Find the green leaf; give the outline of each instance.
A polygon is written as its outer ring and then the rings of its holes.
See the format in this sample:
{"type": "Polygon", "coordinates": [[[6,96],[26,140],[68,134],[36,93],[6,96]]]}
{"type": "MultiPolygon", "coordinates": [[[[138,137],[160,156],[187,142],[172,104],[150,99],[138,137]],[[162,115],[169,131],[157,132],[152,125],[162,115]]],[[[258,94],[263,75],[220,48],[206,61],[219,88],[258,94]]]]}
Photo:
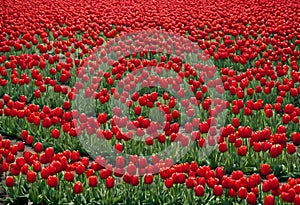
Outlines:
{"type": "Polygon", "coordinates": [[[123,195],[122,197],[122,195],[118,195],[120,196],[114,198],[113,203],[114,204],[116,204],[122,202],[123,195]]]}

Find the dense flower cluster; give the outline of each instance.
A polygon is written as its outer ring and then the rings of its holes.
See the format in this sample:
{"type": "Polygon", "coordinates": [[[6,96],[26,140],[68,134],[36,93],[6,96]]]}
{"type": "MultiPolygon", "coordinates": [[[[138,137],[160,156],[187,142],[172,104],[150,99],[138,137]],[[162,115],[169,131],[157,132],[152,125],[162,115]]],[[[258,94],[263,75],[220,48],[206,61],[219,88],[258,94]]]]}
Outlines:
{"type": "Polygon", "coordinates": [[[60,204],[64,203],[87,204],[101,201],[105,204],[133,204],[137,203],[154,204],[238,204],[242,203],[267,205],[291,203],[300,204],[299,156],[298,147],[300,143],[299,119],[300,113],[300,56],[299,1],[269,1],[213,0],[205,1],[156,0],[146,1],[68,1],[8,1],[2,5],[0,27],[0,133],[6,137],[0,139],[0,173],[6,177],[2,183],[10,203],[19,203],[25,198],[37,204],[60,204]],[[206,150],[212,150],[204,160],[200,155],[206,150]],[[13,145],[8,137],[17,137],[18,142],[13,145]],[[160,154],[162,150],[169,150],[174,155],[160,154]],[[25,146],[32,146],[32,151],[26,150],[25,146]],[[180,150],[187,150],[183,155],[180,150]]]}

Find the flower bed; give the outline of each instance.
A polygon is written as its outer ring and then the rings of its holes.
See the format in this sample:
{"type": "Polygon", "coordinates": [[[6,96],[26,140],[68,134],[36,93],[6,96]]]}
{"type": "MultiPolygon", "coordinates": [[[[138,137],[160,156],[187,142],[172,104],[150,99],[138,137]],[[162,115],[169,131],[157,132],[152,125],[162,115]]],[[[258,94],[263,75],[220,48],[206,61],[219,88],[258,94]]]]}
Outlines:
{"type": "Polygon", "coordinates": [[[0,34],[0,133],[8,138],[0,138],[0,169],[7,203],[30,202],[36,204],[264,204],[300,204],[300,183],[299,150],[300,141],[299,108],[300,18],[298,14],[300,6],[298,1],[222,1],[122,1],[90,1],[19,1],[6,1],[1,11],[0,34]],[[29,145],[32,150],[23,150],[29,145]]]}

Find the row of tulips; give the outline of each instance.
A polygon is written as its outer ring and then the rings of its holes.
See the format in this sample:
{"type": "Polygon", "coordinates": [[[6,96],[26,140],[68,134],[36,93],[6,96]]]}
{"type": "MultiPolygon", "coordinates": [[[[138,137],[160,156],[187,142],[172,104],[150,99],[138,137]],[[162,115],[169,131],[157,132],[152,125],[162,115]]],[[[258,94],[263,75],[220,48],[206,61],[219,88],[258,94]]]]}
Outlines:
{"type": "Polygon", "coordinates": [[[296,178],[289,178],[287,183],[281,183],[273,173],[270,164],[261,164],[259,172],[247,175],[238,169],[227,174],[222,166],[213,169],[209,166],[199,166],[195,161],[173,165],[169,160],[163,161],[156,156],[152,157],[154,165],[141,165],[144,161],[136,156],[131,156],[131,163],[124,168],[124,162],[119,158],[114,168],[110,163],[105,166],[98,162],[104,159],[100,157],[95,161],[90,162],[88,158],[80,156],[79,152],[67,150],[59,153],[54,153],[54,149],[50,147],[43,149],[42,143],[36,143],[33,151],[24,151],[24,143],[11,144],[10,140],[1,138],[1,153],[2,159],[1,172],[6,176],[5,181],[7,194],[12,198],[9,199],[11,203],[21,202],[26,195],[33,203],[50,203],[55,204],[73,201],[75,203],[89,203],[101,200],[105,204],[115,203],[128,193],[132,197],[129,201],[155,203],[162,199],[164,203],[208,203],[215,199],[219,203],[243,203],[254,204],[260,202],[266,205],[289,203],[299,204],[300,194],[300,180],[296,178]],[[138,186],[144,193],[137,198],[131,192],[138,186]],[[180,190],[185,199],[175,195],[180,190]],[[162,198],[158,197],[160,192],[168,193],[162,198]],[[149,199],[146,194],[152,194],[149,199]],[[116,198],[111,197],[116,193],[116,198]],[[155,169],[159,170],[156,174],[155,169]]]}
{"type": "MultiPolygon", "coordinates": [[[[179,133],[174,132],[175,127],[166,122],[164,124],[164,129],[165,133],[157,134],[154,133],[152,138],[145,138],[144,146],[155,147],[150,151],[153,152],[158,148],[153,145],[155,139],[156,145],[165,144],[168,136],[169,142],[175,142],[179,141],[181,145],[186,146],[191,142],[197,142],[194,147],[194,152],[190,152],[187,157],[191,157],[196,154],[199,147],[213,146],[218,145],[220,153],[216,153],[212,160],[217,161],[222,156],[226,159],[221,152],[229,156],[236,153],[241,156],[246,156],[248,152],[250,156],[256,153],[261,153],[255,157],[261,160],[265,157],[264,153],[269,152],[272,159],[281,156],[284,162],[286,158],[285,153],[292,155],[297,151],[295,146],[299,145],[299,132],[290,132],[296,128],[291,125],[279,125],[273,133],[271,128],[267,127],[262,130],[254,130],[249,126],[244,126],[240,125],[240,119],[236,117],[232,119],[231,125],[227,125],[220,129],[220,136],[216,136],[215,118],[209,118],[204,122],[200,123],[200,129],[195,131],[185,126],[185,132],[190,134],[186,136],[179,133]],[[166,127],[170,128],[171,133],[168,134],[166,127]]],[[[56,150],[63,150],[61,142],[73,144],[72,150],[76,149],[76,145],[80,147],[80,141],[77,137],[79,128],[74,131],[72,136],[72,130],[76,129],[62,124],[62,129],[56,128],[52,129],[50,134],[46,134],[42,135],[43,132],[48,132],[47,128],[51,127],[52,119],[57,119],[57,123],[61,120],[66,120],[67,113],[70,121],[71,117],[70,111],[63,113],[62,109],[55,108],[51,110],[49,107],[43,107],[42,112],[30,123],[36,123],[35,119],[38,121],[37,125],[39,129],[35,129],[26,127],[29,131],[25,129],[20,132],[20,137],[29,145],[40,139],[38,138],[34,139],[33,134],[41,134],[39,138],[47,141],[49,137],[57,142],[56,150]],[[42,117],[42,122],[40,122],[39,116],[42,117]],[[51,118],[47,117],[53,115],[51,118]]],[[[139,153],[139,148],[135,147],[135,141],[131,139],[134,132],[129,132],[123,133],[116,124],[111,130],[104,130],[100,129],[95,132],[88,133],[89,126],[81,126],[82,130],[86,129],[88,136],[98,139],[108,140],[112,142],[117,152],[122,152],[127,149],[135,150],[139,153]]],[[[6,121],[4,121],[5,125],[9,125],[12,121],[20,124],[20,119],[11,120],[8,116],[6,121]]],[[[84,123],[88,118],[84,115],[79,115],[79,122],[84,123]]],[[[29,112],[39,108],[30,104],[27,109],[25,109],[29,112]]],[[[285,106],[284,112],[289,112],[287,108],[293,108],[293,105],[289,104],[285,106]]],[[[16,107],[20,107],[21,102],[12,103],[9,99],[7,104],[16,104],[16,107]]],[[[138,119],[137,122],[142,119],[142,123],[135,126],[143,128],[144,118],[138,119]]],[[[197,125],[200,122],[194,121],[191,126],[197,125]]],[[[227,162],[236,163],[234,160],[226,160],[227,162]]],[[[297,160],[296,154],[292,159],[297,160]]],[[[260,115],[255,117],[257,119],[262,116],[260,115]]],[[[30,121],[30,115],[26,118],[30,121]]],[[[115,120],[119,118],[114,118],[115,120]]]]}

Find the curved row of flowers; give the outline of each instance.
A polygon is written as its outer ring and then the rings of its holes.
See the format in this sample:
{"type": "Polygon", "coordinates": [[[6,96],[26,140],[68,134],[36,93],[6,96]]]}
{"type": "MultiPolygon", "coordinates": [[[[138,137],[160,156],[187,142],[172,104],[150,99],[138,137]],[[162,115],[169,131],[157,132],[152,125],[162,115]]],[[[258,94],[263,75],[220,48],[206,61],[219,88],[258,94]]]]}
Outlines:
{"type": "Polygon", "coordinates": [[[298,147],[300,143],[299,110],[300,76],[299,70],[300,58],[299,2],[295,1],[247,1],[194,1],[190,3],[179,1],[160,1],[124,2],[50,1],[39,0],[34,2],[26,1],[5,1],[6,8],[1,10],[0,36],[0,132],[3,136],[18,137],[18,144],[11,144],[10,139],[0,139],[0,172],[6,177],[3,186],[8,197],[6,202],[15,203],[29,200],[36,204],[61,204],[65,203],[84,204],[242,204],[300,204],[300,172],[298,147]],[[25,144],[32,146],[33,151],[24,151],[25,144]],[[161,150],[170,150],[172,157],[165,154],[161,150]]]}

